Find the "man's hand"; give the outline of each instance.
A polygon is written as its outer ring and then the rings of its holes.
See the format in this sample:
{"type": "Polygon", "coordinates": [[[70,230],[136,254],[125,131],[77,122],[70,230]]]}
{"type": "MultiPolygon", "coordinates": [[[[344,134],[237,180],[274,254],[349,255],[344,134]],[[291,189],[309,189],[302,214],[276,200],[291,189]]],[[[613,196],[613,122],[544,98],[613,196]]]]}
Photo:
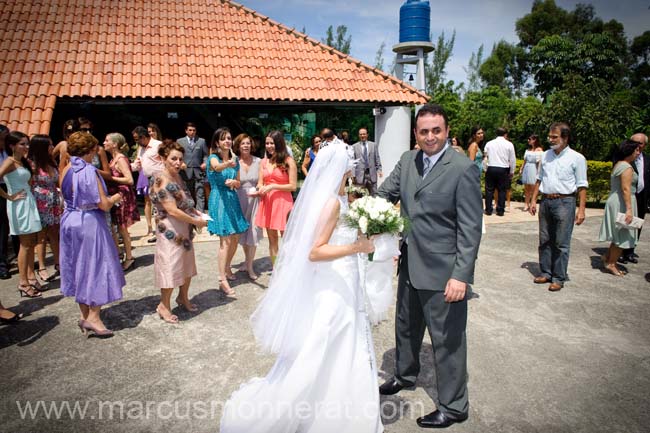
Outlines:
{"type": "Polygon", "coordinates": [[[378,177],[381,177],[379,178],[383,177],[383,174],[381,170],[377,172],[378,177]]]}
{"type": "Polygon", "coordinates": [[[467,283],[452,278],[447,282],[444,293],[445,297],[445,302],[451,303],[452,302],[457,302],[462,300],[465,298],[467,283]]]}
{"type": "Polygon", "coordinates": [[[201,164],[200,167],[202,171],[205,171],[206,169],[206,164],[205,162],[201,164]]]}
{"type": "Polygon", "coordinates": [[[529,207],[529,213],[533,216],[535,216],[536,212],[536,203],[534,202],[532,202],[529,207]]]}
{"type": "Polygon", "coordinates": [[[580,225],[584,222],[585,218],[585,211],[583,210],[578,209],[577,214],[576,212],[575,223],[576,225],[580,225]]]}

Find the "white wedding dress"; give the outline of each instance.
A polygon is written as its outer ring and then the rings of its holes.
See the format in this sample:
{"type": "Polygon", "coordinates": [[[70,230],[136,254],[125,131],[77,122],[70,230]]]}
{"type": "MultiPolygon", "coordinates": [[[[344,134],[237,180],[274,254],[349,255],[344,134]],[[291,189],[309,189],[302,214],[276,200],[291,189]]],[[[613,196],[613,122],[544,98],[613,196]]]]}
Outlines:
{"type": "MultiPolygon", "coordinates": [[[[383,431],[380,414],[376,364],[371,332],[364,306],[364,297],[360,286],[357,254],[330,261],[317,263],[314,287],[304,287],[304,291],[313,289],[317,307],[304,343],[293,357],[279,357],[266,377],[254,379],[240,387],[225,404],[220,433],[308,433],[375,433],[383,431]]],[[[328,243],[335,245],[355,243],[357,230],[342,225],[340,219],[328,243]]],[[[341,196],[341,216],[347,211],[347,200],[341,196]]]]}

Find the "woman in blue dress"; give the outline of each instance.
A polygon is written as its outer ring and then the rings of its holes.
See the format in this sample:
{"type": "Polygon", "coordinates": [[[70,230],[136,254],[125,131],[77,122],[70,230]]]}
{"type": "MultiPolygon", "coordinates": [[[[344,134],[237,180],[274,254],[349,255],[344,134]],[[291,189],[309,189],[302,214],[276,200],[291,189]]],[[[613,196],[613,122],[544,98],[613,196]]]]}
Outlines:
{"type": "Polygon", "coordinates": [[[525,152],[524,157],[524,162],[521,166],[520,170],[521,180],[524,187],[524,194],[525,206],[523,211],[528,211],[531,203],[530,203],[535,185],[537,181],[537,176],[543,154],[543,148],[540,142],[539,137],[535,134],[531,134],[528,140],[528,148],[525,152]]]}
{"type": "Polygon", "coordinates": [[[220,236],[220,247],[218,256],[219,276],[220,287],[226,295],[232,296],[236,293],[230,286],[229,281],[236,278],[231,270],[231,263],[237,247],[239,234],[244,232],[249,228],[249,224],[245,219],[240,206],[237,190],[241,185],[239,172],[240,168],[239,163],[232,151],[232,138],[229,129],[224,127],[216,130],[212,137],[210,148],[211,153],[208,159],[207,176],[211,189],[209,199],[209,214],[212,220],[208,222],[208,230],[210,234],[220,236]]]}
{"type": "Polygon", "coordinates": [[[479,169],[479,179],[483,171],[483,153],[481,149],[484,143],[484,133],[483,129],[478,126],[474,126],[471,131],[471,135],[468,146],[467,151],[468,156],[470,160],[474,161],[474,163],[479,169]]]}
{"type": "Polygon", "coordinates": [[[31,191],[30,182],[32,175],[32,170],[27,157],[29,146],[29,137],[24,133],[17,131],[13,131],[6,136],[5,141],[9,155],[0,166],[0,176],[6,183],[7,191],[0,189],[0,195],[7,200],[7,212],[10,230],[10,234],[19,236],[20,246],[18,254],[19,283],[18,288],[20,295],[33,298],[42,296],[39,290],[41,288],[34,271],[34,250],[37,240],[37,234],[42,228],[35,198],[31,191]]]}

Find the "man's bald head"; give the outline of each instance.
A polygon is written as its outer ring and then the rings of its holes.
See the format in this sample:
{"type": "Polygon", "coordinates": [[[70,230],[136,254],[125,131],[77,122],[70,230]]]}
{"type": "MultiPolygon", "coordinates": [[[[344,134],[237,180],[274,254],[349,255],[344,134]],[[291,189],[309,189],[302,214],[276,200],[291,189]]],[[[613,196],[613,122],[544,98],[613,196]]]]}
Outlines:
{"type": "Polygon", "coordinates": [[[648,137],[646,134],[642,133],[634,133],[630,138],[630,140],[640,143],[640,151],[642,152],[648,142],[648,137]]]}

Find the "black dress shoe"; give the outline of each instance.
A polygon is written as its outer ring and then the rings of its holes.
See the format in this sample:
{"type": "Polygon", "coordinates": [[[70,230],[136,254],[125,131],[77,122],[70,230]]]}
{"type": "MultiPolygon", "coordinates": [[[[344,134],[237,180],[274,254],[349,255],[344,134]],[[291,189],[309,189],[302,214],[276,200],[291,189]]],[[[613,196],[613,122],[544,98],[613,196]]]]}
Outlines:
{"type": "Polygon", "coordinates": [[[628,255],[624,257],[624,260],[631,263],[636,264],[638,263],[638,260],[632,255],[628,255]]]}
{"type": "Polygon", "coordinates": [[[487,212],[489,211],[484,211],[484,214],[487,216],[491,216],[492,214],[492,212],[491,211],[487,212]]]}
{"type": "Polygon", "coordinates": [[[631,256],[638,259],[639,258],[638,254],[634,253],[632,253],[631,256]]]}
{"type": "Polygon", "coordinates": [[[379,393],[382,395],[393,395],[405,388],[415,386],[412,384],[402,384],[393,378],[386,382],[379,387],[379,393]]]}
{"type": "Polygon", "coordinates": [[[420,427],[425,428],[445,428],[450,426],[455,423],[460,423],[468,419],[468,415],[466,414],[453,418],[451,418],[438,410],[422,417],[418,418],[416,422],[420,427]]]}
{"type": "Polygon", "coordinates": [[[618,258],[617,262],[623,264],[627,264],[628,262],[626,257],[621,256],[621,257],[618,258]]]}
{"type": "Polygon", "coordinates": [[[0,273],[0,279],[5,280],[10,279],[11,277],[10,273],[6,271],[0,273]]]}

